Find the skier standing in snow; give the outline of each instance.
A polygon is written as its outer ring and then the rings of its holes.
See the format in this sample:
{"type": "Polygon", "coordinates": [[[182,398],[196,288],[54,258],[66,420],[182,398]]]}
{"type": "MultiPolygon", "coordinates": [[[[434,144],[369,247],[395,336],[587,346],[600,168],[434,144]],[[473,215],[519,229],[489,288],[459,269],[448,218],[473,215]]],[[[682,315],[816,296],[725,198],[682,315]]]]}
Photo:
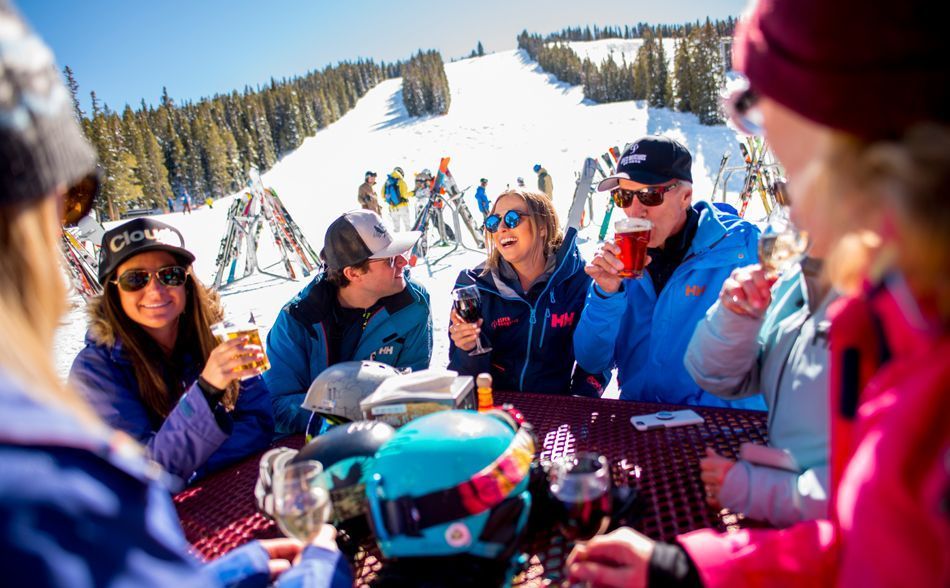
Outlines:
{"type": "Polygon", "coordinates": [[[480,183],[475,192],[475,196],[479,211],[483,214],[483,221],[487,216],[491,207],[491,204],[486,192],[486,189],[488,181],[486,178],[481,178],[480,183]]]}
{"type": "Polygon", "coordinates": [[[367,210],[353,210],[334,220],[327,230],[321,255],[326,265],[326,271],[320,274],[281,310],[266,340],[271,367],[263,376],[271,394],[277,433],[304,433],[312,413],[301,406],[310,384],[328,366],[344,361],[369,359],[401,368],[423,369],[429,366],[432,347],[432,329],[428,294],[422,286],[410,280],[406,274],[407,254],[422,234],[417,231],[395,233],[388,231],[379,215],[367,210]]]}
{"type": "Polygon", "coordinates": [[[0,551],[4,558],[4,586],[88,586],[92,585],[181,586],[265,585],[273,573],[285,570],[275,584],[352,586],[352,576],[333,539],[332,527],[324,526],[317,541],[307,546],[288,540],[253,541],[203,567],[186,550],[187,544],[168,491],[165,473],[142,455],[142,448],[127,436],[111,430],[73,389],[63,384],[52,361],[58,326],[68,302],[58,263],[62,223],[75,223],[93,206],[97,188],[94,151],[85,140],[51,54],[5,0],[0,2],[0,117],[0,231],[5,244],[0,249],[0,305],[4,323],[0,346],[0,503],[0,551]],[[287,564],[299,557],[303,560],[291,570],[287,564]]]}
{"type": "Polygon", "coordinates": [[[553,180],[545,168],[544,168],[539,164],[535,164],[533,170],[537,173],[538,179],[538,190],[547,195],[549,199],[553,199],[553,180]]]}
{"type": "Polygon", "coordinates": [[[183,213],[191,214],[191,199],[190,195],[186,189],[182,198],[183,208],[183,213]]]}
{"type": "Polygon", "coordinates": [[[390,215],[394,230],[398,232],[411,230],[413,225],[412,214],[409,205],[411,194],[404,180],[404,173],[401,167],[397,167],[388,175],[383,192],[385,201],[389,205],[390,215]]]}
{"type": "Polygon", "coordinates": [[[358,202],[363,209],[370,210],[380,215],[382,212],[374,187],[376,182],[377,174],[372,171],[366,171],[364,178],[364,182],[359,186],[358,193],[358,202]]]}
{"type": "Polygon", "coordinates": [[[174,200],[171,195],[167,197],[168,212],[170,213],[174,212],[174,200]]]}

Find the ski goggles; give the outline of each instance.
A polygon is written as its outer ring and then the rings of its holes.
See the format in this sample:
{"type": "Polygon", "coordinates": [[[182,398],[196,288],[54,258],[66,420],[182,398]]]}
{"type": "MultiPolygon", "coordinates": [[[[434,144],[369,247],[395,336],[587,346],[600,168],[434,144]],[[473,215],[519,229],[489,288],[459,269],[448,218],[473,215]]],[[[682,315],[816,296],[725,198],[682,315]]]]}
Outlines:
{"type": "Polygon", "coordinates": [[[723,100],[723,108],[730,122],[741,132],[747,135],[763,135],[763,117],[761,111],[758,107],[759,95],[749,85],[743,85],[735,90],[723,100]]]}
{"type": "Polygon", "coordinates": [[[498,231],[503,220],[505,225],[510,229],[516,228],[524,218],[532,215],[526,212],[522,212],[517,210],[509,210],[502,216],[495,213],[488,216],[485,220],[484,227],[490,233],[494,233],[498,231]]]}
{"type": "Polygon", "coordinates": [[[166,287],[180,287],[185,283],[187,272],[186,267],[175,265],[162,267],[154,271],[142,269],[132,269],[122,273],[113,283],[117,284],[123,291],[130,292],[135,292],[144,289],[150,281],[153,274],[160,284],[166,287]]]}
{"type": "Polygon", "coordinates": [[[664,200],[665,194],[669,192],[678,186],[680,182],[675,182],[665,186],[653,186],[647,187],[637,190],[630,190],[618,187],[611,190],[610,194],[616,207],[626,208],[632,205],[634,198],[637,198],[645,207],[653,207],[661,205],[664,200]]]}

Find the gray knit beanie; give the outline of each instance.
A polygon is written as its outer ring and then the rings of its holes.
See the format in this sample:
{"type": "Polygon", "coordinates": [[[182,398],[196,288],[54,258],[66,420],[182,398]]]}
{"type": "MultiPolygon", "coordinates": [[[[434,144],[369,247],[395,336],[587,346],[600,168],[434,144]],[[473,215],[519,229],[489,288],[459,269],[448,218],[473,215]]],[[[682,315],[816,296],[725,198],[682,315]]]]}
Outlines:
{"type": "MultiPolygon", "coordinates": [[[[7,0],[0,0],[0,205],[27,203],[48,195],[59,186],[70,188],[80,185],[90,186],[88,179],[95,171],[96,154],[85,138],[75,117],[70,96],[56,68],[51,50],[33,32],[7,0]]],[[[84,214],[91,204],[92,194],[74,209],[73,214],[84,214]]]]}

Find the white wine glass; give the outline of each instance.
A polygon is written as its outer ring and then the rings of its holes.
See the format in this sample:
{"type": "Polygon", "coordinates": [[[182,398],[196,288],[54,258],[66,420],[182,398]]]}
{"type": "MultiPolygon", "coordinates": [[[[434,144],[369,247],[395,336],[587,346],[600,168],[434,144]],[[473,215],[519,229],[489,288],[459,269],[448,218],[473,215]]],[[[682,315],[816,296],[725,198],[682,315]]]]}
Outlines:
{"type": "Polygon", "coordinates": [[[330,512],[329,494],[322,476],[324,466],[318,461],[309,460],[295,463],[288,463],[274,475],[274,516],[279,526],[286,536],[297,539],[307,545],[318,535],[330,512]]]}
{"type": "Polygon", "coordinates": [[[767,226],[761,235],[758,244],[758,253],[760,265],[765,272],[774,276],[779,276],[803,258],[808,248],[809,242],[807,233],[797,229],[790,219],[786,207],[779,207],[771,216],[767,226]]]}

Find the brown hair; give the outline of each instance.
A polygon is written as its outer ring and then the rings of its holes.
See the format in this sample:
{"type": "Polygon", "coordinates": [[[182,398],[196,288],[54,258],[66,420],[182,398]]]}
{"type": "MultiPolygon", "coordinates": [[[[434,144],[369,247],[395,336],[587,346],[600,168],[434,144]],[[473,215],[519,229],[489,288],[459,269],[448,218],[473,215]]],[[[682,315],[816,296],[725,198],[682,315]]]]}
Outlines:
{"type": "MultiPolygon", "coordinates": [[[[333,269],[328,267],[325,271],[325,279],[331,284],[335,286],[339,289],[348,286],[351,282],[344,274],[344,268],[338,269],[333,269]]],[[[364,273],[368,271],[370,260],[368,259],[363,262],[352,266],[347,266],[352,268],[359,273],[364,273]]]]}
{"type": "Polygon", "coordinates": [[[84,423],[91,426],[102,425],[97,416],[80,396],[63,384],[51,360],[51,350],[56,330],[65,308],[65,290],[58,230],[57,198],[52,196],[25,204],[0,205],[0,315],[3,325],[3,335],[0,339],[0,365],[24,384],[24,391],[36,400],[50,406],[68,409],[84,423]]]}
{"type": "MultiPolygon", "coordinates": [[[[170,383],[165,381],[162,375],[167,368],[165,355],[151,336],[137,323],[127,316],[122,308],[113,274],[107,277],[106,286],[102,294],[89,305],[92,320],[103,320],[111,327],[116,339],[121,340],[126,357],[131,361],[139,388],[139,395],[153,417],[166,418],[185,390],[170,388],[170,383]]],[[[210,326],[224,318],[219,294],[206,288],[194,275],[190,266],[185,284],[186,292],[185,308],[180,316],[176,346],[181,342],[189,342],[200,355],[201,365],[205,364],[211,352],[219,343],[211,332],[210,326]]],[[[228,385],[222,404],[232,410],[239,391],[239,383],[235,381],[228,385]]]]}
{"type": "MultiPolygon", "coordinates": [[[[551,201],[546,195],[538,192],[515,189],[509,189],[495,198],[490,214],[494,214],[498,203],[504,196],[515,196],[521,199],[527,204],[530,216],[526,219],[532,228],[532,233],[535,238],[533,254],[541,256],[546,261],[549,256],[556,253],[563,241],[563,234],[560,230],[558,217],[551,201]],[[546,237],[541,238],[542,232],[546,237]]],[[[498,268],[501,257],[500,253],[494,246],[494,241],[486,229],[485,234],[488,253],[488,258],[485,264],[484,275],[498,268]]]]}

